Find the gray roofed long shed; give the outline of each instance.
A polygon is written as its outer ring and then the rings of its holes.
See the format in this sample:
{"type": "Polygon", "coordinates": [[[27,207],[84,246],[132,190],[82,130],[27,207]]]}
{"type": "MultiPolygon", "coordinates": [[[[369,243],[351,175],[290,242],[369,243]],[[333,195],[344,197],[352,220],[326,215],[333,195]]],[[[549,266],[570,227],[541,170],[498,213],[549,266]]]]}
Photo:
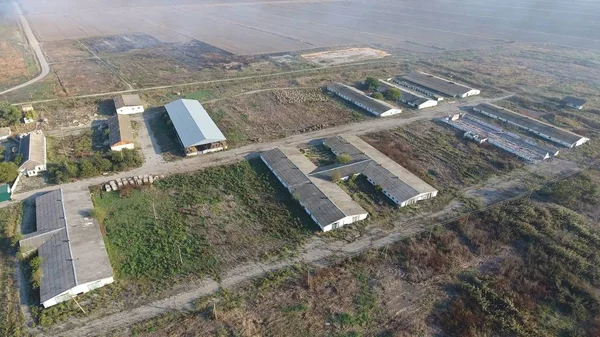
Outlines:
{"type": "MultiPolygon", "coordinates": [[[[438,193],[435,189],[396,163],[392,163],[389,159],[361,140],[357,137],[345,136],[351,139],[352,143],[340,135],[324,140],[323,144],[329,148],[336,154],[346,153],[352,156],[353,160],[358,165],[347,166],[352,174],[363,174],[376,185],[380,185],[385,192],[391,197],[395,198],[397,203],[401,204],[424,193],[438,193]],[[358,144],[364,149],[369,148],[370,153],[366,153],[353,144],[358,144]]],[[[332,170],[326,171],[322,167],[321,170],[316,170],[313,174],[322,175],[332,170]]]]}
{"type": "Polygon", "coordinates": [[[263,152],[261,155],[262,160],[266,163],[278,178],[310,213],[322,227],[335,222],[347,216],[329,199],[325,193],[321,190],[295,165],[281,149],[277,148],[263,152]]]}
{"type": "Polygon", "coordinates": [[[63,199],[62,190],[58,189],[47,193],[35,199],[36,219],[36,224],[37,228],[36,232],[24,236],[22,242],[28,242],[28,240],[36,240],[36,236],[41,234],[50,233],[50,235],[44,236],[44,242],[31,248],[38,248],[38,254],[42,259],[41,267],[43,276],[40,286],[40,298],[42,303],[68,290],[76,285],[76,278],[74,260],[72,255],[68,237],[67,222],[63,205],[63,199]]]}
{"type": "Polygon", "coordinates": [[[483,114],[509,123],[552,141],[568,147],[572,147],[580,145],[590,140],[582,136],[530,117],[521,114],[489,103],[483,103],[473,108],[473,110],[483,114]]]}
{"type": "Polygon", "coordinates": [[[39,131],[34,131],[24,136],[20,139],[19,146],[19,153],[23,154],[23,162],[20,168],[23,168],[27,170],[30,170],[39,165],[46,165],[46,141],[43,132],[38,130],[39,131]]]}
{"type": "Polygon", "coordinates": [[[227,140],[226,138],[202,106],[198,100],[180,99],[165,105],[165,107],[180,139],[182,144],[185,148],[218,142],[227,140]]]}
{"type": "Polygon", "coordinates": [[[99,227],[92,218],[87,218],[78,214],[82,210],[78,207],[82,201],[79,195],[64,195],[61,188],[42,195],[35,199],[36,219],[36,232],[25,234],[20,241],[20,246],[28,250],[37,249],[42,261],[41,267],[43,275],[40,286],[40,298],[43,303],[69,291],[76,286],[113,277],[113,273],[99,227]]]}
{"type": "Polygon", "coordinates": [[[375,99],[366,95],[366,94],[359,90],[350,86],[340,83],[332,83],[327,86],[328,91],[332,92],[349,100],[358,105],[366,109],[370,112],[374,114],[380,115],[385,113],[393,109],[399,110],[401,109],[388,103],[380,100],[375,99]]]}
{"type": "Polygon", "coordinates": [[[402,77],[407,81],[432,90],[445,95],[453,97],[458,97],[463,95],[474,89],[428,74],[419,72],[413,72],[409,74],[402,77]]]}

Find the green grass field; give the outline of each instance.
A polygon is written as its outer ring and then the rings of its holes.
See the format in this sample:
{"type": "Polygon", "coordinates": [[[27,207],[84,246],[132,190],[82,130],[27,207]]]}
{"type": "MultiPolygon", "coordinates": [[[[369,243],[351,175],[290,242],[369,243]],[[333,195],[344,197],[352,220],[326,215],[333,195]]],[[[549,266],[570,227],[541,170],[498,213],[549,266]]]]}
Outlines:
{"type": "Polygon", "coordinates": [[[314,226],[297,203],[275,179],[261,161],[254,161],[208,169],[197,173],[170,176],[149,189],[129,191],[126,195],[115,193],[95,193],[95,214],[104,225],[107,233],[107,246],[113,267],[119,277],[157,281],[169,281],[178,277],[211,275],[217,277],[220,271],[249,260],[290,253],[310,235],[314,226]]]}

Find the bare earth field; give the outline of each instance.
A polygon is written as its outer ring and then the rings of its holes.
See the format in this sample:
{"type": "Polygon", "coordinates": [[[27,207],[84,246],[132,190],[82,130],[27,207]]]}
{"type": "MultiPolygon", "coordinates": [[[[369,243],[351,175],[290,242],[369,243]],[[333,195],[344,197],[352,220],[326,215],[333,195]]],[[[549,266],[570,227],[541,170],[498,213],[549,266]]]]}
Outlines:
{"type": "Polygon", "coordinates": [[[371,59],[378,59],[391,55],[380,50],[369,48],[348,48],[350,49],[337,50],[306,54],[301,55],[302,58],[318,64],[338,64],[361,61],[371,59]]]}
{"type": "Polygon", "coordinates": [[[166,3],[158,0],[142,2],[100,1],[80,1],[75,4],[67,0],[61,0],[48,3],[35,0],[22,0],[23,8],[42,42],[70,39],[81,39],[96,36],[139,33],[145,33],[163,42],[180,42],[198,40],[235,54],[261,54],[358,44],[375,44],[427,52],[445,49],[463,49],[517,42],[548,42],[576,47],[600,49],[597,33],[600,24],[595,18],[600,12],[600,3],[585,2],[573,4],[548,2],[525,3],[514,0],[496,4],[471,2],[467,3],[422,1],[411,0],[400,3],[389,0],[366,1],[362,0],[341,1],[257,0],[230,2],[215,0],[196,1],[179,0],[166,3]],[[515,13],[527,11],[525,18],[515,13]]]}
{"type": "Polygon", "coordinates": [[[0,90],[25,81],[35,76],[38,71],[37,64],[32,53],[29,49],[26,39],[22,36],[16,19],[8,13],[3,11],[9,9],[4,4],[0,4],[0,90]]]}
{"type": "Polygon", "coordinates": [[[90,59],[77,61],[67,64],[54,64],[53,69],[57,76],[62,89],[65,95],[77,95],[94,93],[99,91],[104,92],[108,91],[123,90],[127,88],[117,76],[97,60],[90,59]]]}
{"type": "Polygon", "coordinates": [[[320,88],[306,89],[283,90],[271,92],[263,92],[238,98],[205,104],[205,107],[215,122],[221,127],[231,146],[238,146],[248,142],[269,140],[281,138],[304,132],[313,131],[364,119],[369,117],[345,106],[338,101],[323,93],[320,88]]]}

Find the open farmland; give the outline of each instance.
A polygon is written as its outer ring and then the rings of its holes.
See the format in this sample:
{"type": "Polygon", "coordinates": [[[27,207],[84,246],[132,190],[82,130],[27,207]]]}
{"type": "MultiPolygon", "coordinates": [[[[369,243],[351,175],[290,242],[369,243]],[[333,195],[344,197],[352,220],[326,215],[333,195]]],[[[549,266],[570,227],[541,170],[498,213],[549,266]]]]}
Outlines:
{"type": "Polygon", "coordinates": [[[540,3],[523,3],[513,0],[501,4],[412,1],[400,3],[388,0],[381,0],[365,2],[357,0],[347,1],[253,0],[231,3],[220,0],[189,1],[179,0],[166,3],[157,0],[148,2],[92,1],[80,1],[75,5],[66,0],[43,3],[36,0],[23,0],[23,6],[41,41],[88,38],[94,36],[129,34],[143,32],[163,42],[179,42],[197,40],[236,54],[264,54],[344,45],[371,44],[385,45],[415,51],[430,51],[479,47],[514,42],[547,42],[577,47],[599,49],[600,45],[597,36],[598,22],[592,19],[600,12],[600,5],[592,2],[580,2],[572,4],[544,1],[540,3]],[[527,21],[514,14],[516,10],[527,10],[527,21]]]}

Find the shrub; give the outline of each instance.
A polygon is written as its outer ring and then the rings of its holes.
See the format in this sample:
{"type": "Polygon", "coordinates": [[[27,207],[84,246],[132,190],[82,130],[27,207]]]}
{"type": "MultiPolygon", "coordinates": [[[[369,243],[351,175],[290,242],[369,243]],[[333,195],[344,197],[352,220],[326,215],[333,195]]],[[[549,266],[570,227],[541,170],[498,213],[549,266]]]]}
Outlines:
{"type": "Polygon", "coordinates": [[[19,108],[15,106],[12,106],[8,104],[0,104],[0,127],[4,127],[11,126],[17,123],[21,116],[21,112],[19,108]]]}
{"type": "Polygon", "coordinates": [[[373,77],[367,77],[365,81],[364,82],[364,86],[365,90],[373,91],[378,89],[380,85],[380,83],[378,79],[373,77]]]}
{"type": "Polygon", "coordinates": [[[41,267],[42,262],[43,262],[41,257],[37,256],[36,256],[31,259],[31,260],[29,264],[31,272],[30,282],[33,289],[38,289],[40,286],[43,275],[43,273],[41,267]]]}
{"type": "Polygon", "coordinates": [[[351,162],[352,161],[352,157],[348,154],[346,153],[342,153],[336,157],[336,159],[339,163],[343,164],[347,164],[351,162]]]}
{"type": "Polygon", "coordinates": [[[87,178],[88,177],[92,177],[98,174],[98,171],[95,165],[89,160],[85,159],[80,162],[79,167],[81,177],[87,178]]]}
{"type": "Polygon", "coordinates": [[[401,92],[399,89],[395,88],[388,88],[383,94],[384,98],[391,101],[398,101],[401,97],[401,92]]]}
{"type": "Polygon", "coordinates": [[[18,168],[16,164],[12,162],[4,162],[0,163],[0,183],[10,182],[14,181],[17,177],[18,173],[18,168]]]}
{"type": "Polygon", "coordinates": [[[331,181],[334,182],[336,182],[342,179],[340,172],[338,170],[334,170],[332,173],[331,177],[331,181]]]}
{"type": "Polygon", "coordinates": [[[384,95],[382,93],[378,92],[377,92],[375,93],[374,93],[371,97],[375,99],[381,100],[384,99],[384,95]]]}

